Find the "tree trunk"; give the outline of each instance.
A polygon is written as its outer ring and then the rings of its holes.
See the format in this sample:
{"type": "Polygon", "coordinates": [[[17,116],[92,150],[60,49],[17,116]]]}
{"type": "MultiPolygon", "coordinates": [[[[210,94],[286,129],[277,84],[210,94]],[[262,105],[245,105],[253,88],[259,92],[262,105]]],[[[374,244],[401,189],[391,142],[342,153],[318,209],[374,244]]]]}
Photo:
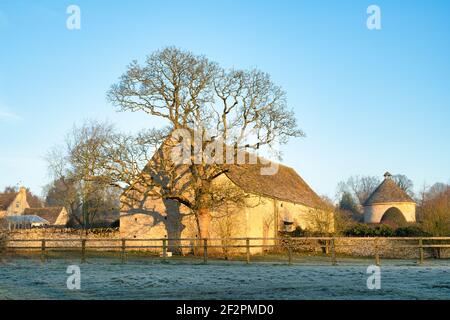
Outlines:
{"type": "Polygon", "coordinates": [[[196,200],[197,206],[197,210],[196,214],[198,230],[198,235],[200,239],[208,239],[210,236],[210,230],[211,214],[210,210],[211,202],[210,195],[211,187],[210,183],[206,181],[202,181],[202,186],[196,200]]]}
{"type": "Polygon", "coordinates": [[[210,235],[209,229],[211,221],[211,214],[208,208],[199,208],[198,211],[197,216],[197,220],[199,236],[200,239],[207,239],[211,236],[210,235]]]}
{"type": "Polygon", "coordinates": [[[195,244],[196,248],[193,253],[197,255],[202,255],[204,254],[204,250],[203,245],[204,244],[203,239],[209,239],[210,237],[209,230],[211,219],[211,215],[208,208],[202,208],[197,210],[196,217],[197,226],[198,230],[198,239],[195,244]]]}

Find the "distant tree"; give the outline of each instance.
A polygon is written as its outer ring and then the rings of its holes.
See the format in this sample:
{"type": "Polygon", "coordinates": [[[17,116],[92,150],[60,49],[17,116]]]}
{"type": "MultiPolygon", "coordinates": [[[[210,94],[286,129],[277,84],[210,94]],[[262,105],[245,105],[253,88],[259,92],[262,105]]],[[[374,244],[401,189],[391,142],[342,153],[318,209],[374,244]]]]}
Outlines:
{"type": "Polygon", "coordinates": [[[114,138],[112,125],[89,121],[79,127],[75,127],[67,137],[64,146],[56,148],[49,152],[47,159],[49,166],[49,170],[54,180],[47,188],[46,205],[60,205],[67,208],[72,221],[84,228],[91,228],[100,216],[104,216],[110,213],[118,213],[119,199],[119,194],[113,187],[98,177],[98,173],[101,169],[99,160],[104,158],[101,152],[105,152],[103,147],[114,138]]]}
{"type": "Polygon", "coordinates": [[[334,202],[333,201],[329,196],[325,195],[322,195],[320,196],[324,203],[331,208],[335,206],[334,202]]]}
{"type": "Polygon", "coordinates": [[[434,236],[450,236],[450,188],[448,187],[437,195],[433,190],[433,197],[426,199],[421,209],[421,216],[423,228],[426,232],[434,236]]]}
{"type": "Polygon", "coordinates": [[[335,207],[333,201],[329,197],[325,196],[320,196],[326,205],[330,210],[315,210],[308,213],[306,220],[308,224],[308,230],[320,235],[325,235],[333,233],[334,227],[334,213],[335,207]]]}
{"type": "Polygon", "coordinates": [[[3,193],[17,193],[19,189],[17,186],[6,186],[4,189],[3,193]]]}
{"type": "Polygon", "coordinates": [[[344,191],[341,196],[340,201],[339,199],[338,209],[343,216],[348,217],[357,222],[362,222],[362,213],[358,204],[358,200],[355,200],[355,198],[350,192],[344,191]]]}
{"type": "Polygon", "coordinates": [[[450,187],[450,185],[443,183],[438,183],[440,182],[433,184],[425,193],[425,197],[424,195],[425,200],[430,200],[440,196],[447,191],[450,187]]]}
{"type": "Polygon", "coordinates": [[[359,219],[355,218],[354,213],[353,215],[351,211],[343,210],[337,208],[334,213],[334,226],[335,234],[339,235],[343,235],[344,231],[348,229],[355,225],[355,224],[359,222],[359,219]]]}
{"type": "Polygon", "coordinates": [[[328,211],[317,210],[313,210],[306,216],[306,221],[309,225],[307,229],[319,235],[327,235],[333,233],[334,227],[334,215],[332,212],[328,211]]]}
{"type": "Polygon", "coordinates": [[[414,186],[414,185],[411,179],[410,179],[405,175],[401,174],[397,174],[392,177],[395,183],[412,198],[415,198],[415,195],[413,190],[414,186]]]}
{"type": "Polygon", "coordinates": [[[348,193],[353,197],[358,200],[359,204],[362,205],[368,198],[378,186],[381,182],[379,178],[374,176],[361,176],[355,175],[357,176],[351,176],[348,180],[344,182],[340,182],[338,185],[338,195],[343,195],[344,193],[348,193]]]}
{"type": "Polygon", "coordinates": [[[348,211],[352,213],[357,213],[359,212],[358,205],[354,198],[349,192],[345,191],[344,193],[343,191],[341,198],[339,202],[339,209],[348,211]]]}

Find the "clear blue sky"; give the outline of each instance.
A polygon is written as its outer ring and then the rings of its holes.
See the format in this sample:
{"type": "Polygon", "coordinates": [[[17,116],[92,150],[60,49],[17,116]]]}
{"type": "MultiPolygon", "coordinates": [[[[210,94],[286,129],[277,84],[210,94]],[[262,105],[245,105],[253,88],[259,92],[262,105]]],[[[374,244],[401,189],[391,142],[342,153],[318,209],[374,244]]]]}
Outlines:
{"type": "Polygon", "coordinates": [[[447,182],[450,178],[450,34],[450,1],[363,1],[265,1],[257,0],[223,1],[178,0],[166,1],[78,1],[34,1],[0,0],[0,187],[19,183],[31,187],[37,194],[48,181],[44,156],[49,148],[62,142],[65,134],[77,123],[89,118],[112,121],[121,129],[131,131],[153,126],[154,121],[144,114],[118,113],[105,101],[105,93],[123,72],[127,64],[134,59],[141,61],[151,52],[164,46],[173,45],[204,55],[226,67],[246,68],[257,67],[271,74],[274,80],[288,92],[288,104],[294,108],[300,124],[308,137],[293,141],[284,147],[284,163],[295,168],[318,193],[334,196],[337,182],[353,174],[381,175],[387,170],[408,175],[419,189],[424,183],[447,182]],[[366,9],[371,3],[381,7],[382,30],[372,32],[366,28],[366,9]],[[71,31],[66,28],[66,9],[71,3],[81,7],[81,30],[71,31]]]}

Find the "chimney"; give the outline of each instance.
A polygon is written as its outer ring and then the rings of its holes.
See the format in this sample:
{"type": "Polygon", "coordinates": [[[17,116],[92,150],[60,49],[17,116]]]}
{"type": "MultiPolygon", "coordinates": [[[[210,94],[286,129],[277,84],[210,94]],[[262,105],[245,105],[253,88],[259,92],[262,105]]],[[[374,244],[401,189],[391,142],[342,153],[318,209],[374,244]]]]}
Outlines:
{"type": "Polygon", "coordinates": [[[26,188],[22,186],[22,187],[19,188],[19,193],[23,195],[26,195],[27,191],[27,189],[26,188]]]}

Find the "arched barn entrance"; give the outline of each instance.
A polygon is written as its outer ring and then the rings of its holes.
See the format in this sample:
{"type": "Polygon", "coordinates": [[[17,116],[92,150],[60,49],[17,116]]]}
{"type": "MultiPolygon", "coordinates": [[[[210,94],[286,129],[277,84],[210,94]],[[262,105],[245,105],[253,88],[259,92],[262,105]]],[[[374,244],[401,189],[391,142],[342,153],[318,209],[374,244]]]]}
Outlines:
{"type": "Polygon", "coordinates": [[[395,207],[391,207],[384,213],[381,219],[380,223],[388,225],[394,228],[396,228],[404,226],[408,223],[407,222],[403,214],[399,209],[395,207]]]}

